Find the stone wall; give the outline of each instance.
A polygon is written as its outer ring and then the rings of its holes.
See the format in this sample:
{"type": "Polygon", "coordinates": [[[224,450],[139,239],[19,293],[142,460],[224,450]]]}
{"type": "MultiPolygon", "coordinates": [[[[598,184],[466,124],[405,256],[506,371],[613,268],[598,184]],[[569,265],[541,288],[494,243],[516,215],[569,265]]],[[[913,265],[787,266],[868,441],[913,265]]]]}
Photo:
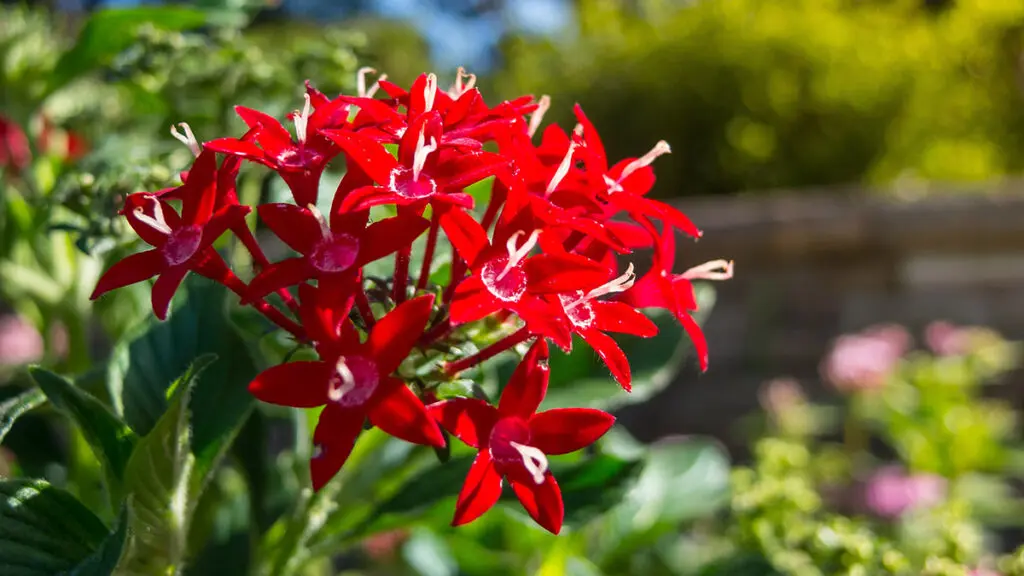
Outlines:
{"type": "MultiPolygon", "coordinates": [[[[744,442],[735,435],[737,419],[758,409],[757,390],[766,379],[787,374],[802,380],[813,397],[829,393],[817,381],[817,365],[833,337],[877,323],[897,322],[917,332],[932,319],[991,326],[1010,338],[1024,339],[1024,181],[1007,181],[964,190],[936,189],[910,200],[903,194],[851,189],[779,193],[681,202],[681,207],[705,232],[704,238],[690,246],[681,243],[677,265],[682,269],[714,258],[730,258],[736,260],[736,278],[718,285],[717,304],[706,327],[711,352],[709,372],[698,377],[694,365],[653,402],[623,414],[623,419],[640,437],[649,438],[671,433],[710,433],[737,447],[744,442]]],[[[1018,406],[1024,406],[1024,397],[1017,395],[1018,406]]]]}

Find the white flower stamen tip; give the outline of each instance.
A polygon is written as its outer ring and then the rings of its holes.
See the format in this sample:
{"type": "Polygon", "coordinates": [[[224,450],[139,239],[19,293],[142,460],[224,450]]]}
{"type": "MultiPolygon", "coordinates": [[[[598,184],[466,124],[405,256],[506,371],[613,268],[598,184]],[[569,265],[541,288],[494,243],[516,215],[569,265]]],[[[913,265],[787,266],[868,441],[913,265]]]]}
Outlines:
{"type": "Polygon", "coordinates": [[[666,141],[662,140],[657,142],[653,148],[641,157],[630,162],[623,170],[616,183],[620,183],[626,178],[635,171],[652,164],[654,160],[663,155],[671,153],[671,148],[666,141]]]}
{"type": "Polygon", "coordinates": [[[307,208],[319,224],[322,237],[326,239],[330,238],[332,234],[329,223],[325,217],[314,204],[308,204],[307,208]]]}
{"type": "Polygon", "coordinates": [[[556,171],[549,182],[545,192],[545,197],[549,197],[558,187],[568,173],[572,165],[573,158],[577,145],[575,142],[570,142],[568,149],[556,171]]]}
{"type": "Polygon", "coordinates": [[[424,113],[429,112],[433,109],[435,99],[437,91],[437,78],[435,74],[432,73],[427,76],[424,89],[424,113]]]}
{"type": "Polygon", "coordinates": [[[339,378],[337,379],[332,378],[329,383],[328,392],[328,396],[331,401],[337,402],[354,389],[356,385],[355,379],[353,374],[345,362],[344,356],[338,359],[335,367],[335,371],[339,378]]]}
{"type": "Polygon", "coordinates": [[[517,240],[526,233],[520,229],[512,235],[506,242],[506,247],[508,255],[506,264],[501,273],[497,276],[497,280],[501,280],[526,257],[536,244],[539,238],[540,230],[533,230],[528,238],[523,244],[517,248],[517,240]]]}
{"type": "Polygon", "coordinates": [[[468,73],[461,65],[457,70],[455,81],[452,87],[448,92],[449,96],[454,99],[457,99],[470,90],[474,88],[478,77],[474,74],[468,73]],[[464,83],[462,80],[468,80],[464,83]]]}
{"type": "Polygon", "coordinates": [[[153,216],[147,215],[143,207],[139,206],[134,208],[133,213],[136,219],[158,232],[169,236],[172,232],[172,230],[166,221],[160,200],[153,196],[146,196],[146,198],[153,201],[153,216]]]}
{"type": "Polygon", "coordinates": [[[305,143],[307,138],[307,133],[308,123],[311,113],[311,100],[308,93],[303,95],[305,101],[302,111],[294,113],[294,121],[297,141],[300,143],[305,143]]]}
{"type": "Polygon", "coordinates": [[[370,67],[360,67],[357,72],[357,95],[360,97],[368,97],[366,78],[367,74],[377,74],[377,69],[370,67]]]}
{"type": "Polygon", "coordinates": [[[682,274],[682,277],[689,280],[728,280],[732,278],[734,273],[734,261],[721,259],[717,259],[691,268],[682,274]]]}
{"type": "Polygon", "coordinates": [[[546,473],[548,470],[548,461],[545,454],[537,448],[515,442],[508,443],[520,453],[524,467],[531,475],[534,482],[539,485],[544,482],[546,473]]]}
{"type": "Polygon", "coordinates": [[[532,138],[537,131],[546,113],[549,109],[551,104],[551,98],[547,95],[542,95],[538,101],[536,110],[531,114],[528,129],[528,135],[532,138]]]}
{"type": "Polygon", "coordinates": [[[420,175],[425,166],[426,160],[431,153],[437,150],[438,146],[436,139],[432,136],[429,144],[425,143],[425,131],[426,125],[424,124],[418,137],[416,147],[414,152],[413,167],[413,181],[418,181],[420,175]]]}
{"type": "Polygon", "coordinates": [[[184,122],[178,124],[184,133],[178,131],[174,125],[171,125],[170,130],[171,135],[180,142],[187,146],[192,153],[194,157],[198,157],[201,151],[201,147],[189,125],[184,122]]]}

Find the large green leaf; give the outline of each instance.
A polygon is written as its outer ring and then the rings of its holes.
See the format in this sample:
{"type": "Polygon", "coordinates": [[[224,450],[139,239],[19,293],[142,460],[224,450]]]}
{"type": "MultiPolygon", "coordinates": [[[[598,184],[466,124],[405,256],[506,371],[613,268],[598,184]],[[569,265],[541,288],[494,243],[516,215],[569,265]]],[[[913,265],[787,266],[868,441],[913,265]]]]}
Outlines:
{"type": "Polygon", "coordinates": [[[71,574],[83,576],[109,575],[121,552],[125,537],[126,528],[123,514],[117,530],[112,534],[96,516],[70,494],[53,486],[42,480],[19,479],[0,481],[0,574],[7,576],[51,576],[55,574],[71,574]]]}
{"type": "Polygon", "coordinates": [[[32,389],[26,390],[17,395],[0,402],[0,443],[10,430],[17,419],[27,412],[43,404],[47,398],[39,389],[32,389]]]}
{"type": "Polygon", "coordinates": [[[728,456],[722,447],[713,440],[694,437],[675,437],[662,440],[651,445],[638,479],[621,502],[607,518],[606,530],[601,534],[605,540],[599,547],[606,552],[601,566],[614,573],[627,570],[628,564],[637,551],[647,546],[661,535],[677,529],[682,524],[710,516],[726,503],[728,498],[730,465],[728,456]]]}
{"type": "Polygon", "coordinates": [[[197,460],[190,448],[190,407],[199,373],[214,360],[210,357],[201,357],[175,382],[169,408],[149,433],[141,439],[127,464],[124,481],[132,506],[130,512],[130,533],[125,554],[119,563],[116,574],[176,574],[185,560],[190,522],[202,483],[202,472],[197,470],[197,460]]]}
{"type": "Polygon", "coordinates": [[[191,450],[204,462],[216,459],[216,452],[229,442],[254,404],[246,386],[258,373],[248,348],[229,320],[225,309],[227,292],[223,287],[203,278],[191,277],[185,284],[187,298],[183,304],[175,307],[168,322],[148,322],[136,337],[118,345],[110,365],[110,382],[121,387],[110,392],[121,409],[125,420],[139,435],[148,433],[168,407],[167,391],[172,381],[187,370],[196,357],[206,354],[216,354],[217,361],[204,370],[193,393],[191,450]]]}
{"type": "Polygon", "coordinates": [[[104,405],[92,396],[86,393],[64,378],[39,367],[34,367],[29,370],[33,378],[52,403],[71,418],[82,432],[97,457],[105,466],[110,491],[115,502],[119,499],[123,472],[132,453],[137,437],[133,431],[104,405]]]}
{"type": "Polygon", "coordinates": [[[64,86],[72,80],[108,62],[121,51],[129,47],[135,39],[139,27],[145,24],[167,30],[184,30],[202,26],[206,20],[206,14],[199,10],[177,6],[158,7],[154,6],[142,6],[131,8],[105,9],[93,12],[81,31],[76,43],[60,57],[50,79],[47,92],[52,92],[64,86]]]}

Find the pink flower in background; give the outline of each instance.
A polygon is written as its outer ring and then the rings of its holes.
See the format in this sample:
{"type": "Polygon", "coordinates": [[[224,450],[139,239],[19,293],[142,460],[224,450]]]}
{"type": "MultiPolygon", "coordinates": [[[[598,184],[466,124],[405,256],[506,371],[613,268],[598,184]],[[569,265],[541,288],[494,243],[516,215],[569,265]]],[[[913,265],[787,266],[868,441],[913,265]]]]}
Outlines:
{"type": "Polygon", "coordinates": [[[867,510],[878,517],[889,519],[896,519],[911,509],[929,507],[942,502],[946,498],[947,482],[945,478],[932,474],[909,474],[896,465],[877,470],[867,481],[864,493],[864,504],[867,510]]]}
{"type": "Polygon", "coordinates": [[[968,572],[967,576],[1002,576],[1001,573],[985,568],[976,568],[968,572]]]}
{"type": "Polygon", "coordinates": [[[968,343],[967,330],[945,321],[935,321],[927,326],[924,333],[926,344],[936,355],[945,356],[961,355],[967,352],[968,343]]]}
{"type": "Polygon", "coordinates": [[[44,342],[42,337],[35,327],[21,317],[13,314],[0,316],[0,365],[22,365],[37,361],[42,358],[44,351],[44,342]]]}
{"type": "Polygon", "coordinates": [[[824,378],[839,390],[846,391],[873,389],[883,386],[902,356],[910,346],[910,336],[904,328],[896,325],[886,325],[869,328],[860,333],[840,336],[824,360],[821,370],[824,378]]]}

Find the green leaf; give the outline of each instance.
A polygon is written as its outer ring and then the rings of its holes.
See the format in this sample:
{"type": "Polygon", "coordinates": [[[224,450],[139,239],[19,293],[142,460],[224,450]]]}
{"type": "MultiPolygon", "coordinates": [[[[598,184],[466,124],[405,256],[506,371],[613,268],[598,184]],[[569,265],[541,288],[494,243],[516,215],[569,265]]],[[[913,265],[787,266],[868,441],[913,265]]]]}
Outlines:
{"type": "Polygon", "coordinates": [[[97,399],[86,393],[64,378],[39,367],[31,367],[30,373],[48,399],[60,410],[68,415],[77,425],[92,448],[97,458],[104,464],[113,501],[119,501],[121,484],[123,473],[138,437],[130,428],[97,399]]]}
{"type": "Polygon", "coordinates": [[[117,531],[112,534],[95,515],[70,494],[53,486],[42,480],[20,479],[0,481],[0,574],[7,576],[51,576],[55,574],[71,574],[83,576],[97,576],[109,574],[120,553],[124,542],[126,525],[122,518],[117,531]]]}
{"type": "Polygon", "coordinates": [[[17,395],[0,402],[0,443],[10,430],[17,419],[29,411],[41,405],[46,401],[46,396],[39,390],[34,388],[26,390],[17,395]]]}
{"type": "Polygon", "coordinates": [[[85,24],[75,44],[60,57],[52,74],[47,89],[48,94],[64,86],[77,77],[107,63],[116,55],[131,45],[140,26],[146,24],[165,30],[184,30],[202,26],[206,20],[206,13],[195,9],[173,6],[162,7],[143,6],[125,9],[105,9],[94,12],[85,24]]]}
{"type": "Polygon", "coordinates": [[[565,470],[552,469],[562,493],[565,510],[565,524],[579,526],[603,514],[620,503],[627,489],[632,483],[641,466],[641,462],[626,460],[608,455],[599,455],[565,470]]]}
{"type": "Polygon", "coordinates": [[[190,367],[195,358],[205,354],[215,354],[218,360],[203,372],[195,389],[191,420],[193,429],[191,440],[193,453],[203,462],[211,462],[218,457],[218,451],[231,441],[255,402],[246,387],[258,373],[248,348],[229,320],[225,309],[227,291],[221,286],[203,278],[190,277],[185,284],[187,298],[182,305],[176,306],[167,322],[148,322],[138,336],[120,344],[110,365],[110,382],[122,387],[111,391],[117,405],[121,405],[125,421],[139,434],[148,433],[168,407],[168,388],[171,382],[190,367]]]}
{"type": "Polygon", "coordinates": [[[127,465],[124,478],[125,488],[131,500],[130,531],[126,553],[118,564],[116,574],[176,574],[184,561],[187,550],[187,538],[194,507],[199,497],[196,479],[203,474],[197,470],[196,458],[190,449],[190,402],[196,387],[199,373],[213,361],[212,357],[200,357],[174,384],[170,407],[148,434],[140,440],[127,465]]]}

